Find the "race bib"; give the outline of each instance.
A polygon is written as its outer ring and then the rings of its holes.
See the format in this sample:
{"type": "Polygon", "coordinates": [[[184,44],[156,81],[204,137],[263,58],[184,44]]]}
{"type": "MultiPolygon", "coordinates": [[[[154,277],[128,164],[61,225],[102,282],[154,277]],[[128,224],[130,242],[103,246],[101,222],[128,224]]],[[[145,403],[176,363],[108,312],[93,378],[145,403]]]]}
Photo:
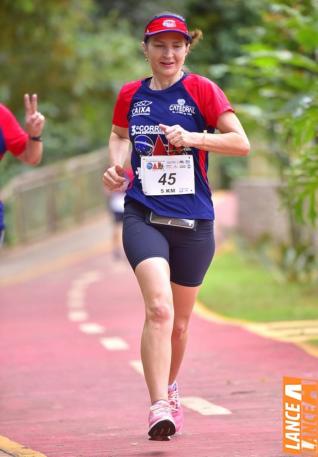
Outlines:
{"type": "Polygon", "coordinates": [[[195,190],[193,155],[177,155],[173,156],[141,156],[141,164],[140,175],[143,191],[145,195],[169,195],[194,194],[195,190]]]}

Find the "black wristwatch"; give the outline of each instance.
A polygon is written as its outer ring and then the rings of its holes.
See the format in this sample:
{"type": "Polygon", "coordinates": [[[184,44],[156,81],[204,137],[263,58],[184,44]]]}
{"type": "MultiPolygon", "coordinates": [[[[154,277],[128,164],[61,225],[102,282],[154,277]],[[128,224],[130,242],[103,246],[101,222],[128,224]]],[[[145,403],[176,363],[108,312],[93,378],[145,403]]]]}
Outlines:
{"type": "Polygon", "coordinates": [[[41,135],[37,136],[30,136],[29,134],[29,139],[33,141],[35,141],[42,142],[42,138],[41,135]]]}

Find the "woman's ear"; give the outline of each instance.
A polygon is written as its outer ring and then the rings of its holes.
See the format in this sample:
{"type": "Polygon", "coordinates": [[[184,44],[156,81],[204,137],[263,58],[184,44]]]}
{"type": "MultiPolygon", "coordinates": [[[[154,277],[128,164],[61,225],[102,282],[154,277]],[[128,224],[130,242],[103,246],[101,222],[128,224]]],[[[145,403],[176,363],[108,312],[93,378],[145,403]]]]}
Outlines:
{"type": "Polygon", "coordinates": [[[143,40],[141,43],[142,50],[145,57],[145,60],[148,61],[147,45],[146,44],[143,40]]]}

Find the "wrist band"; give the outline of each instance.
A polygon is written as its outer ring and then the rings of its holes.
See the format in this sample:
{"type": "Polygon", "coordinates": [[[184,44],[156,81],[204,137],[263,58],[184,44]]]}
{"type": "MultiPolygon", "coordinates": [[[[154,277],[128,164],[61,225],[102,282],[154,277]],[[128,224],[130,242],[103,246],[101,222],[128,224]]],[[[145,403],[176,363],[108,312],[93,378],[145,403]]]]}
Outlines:
{"type": "Polygon", "coordinates": [[[29,139],[33,141],[35,141],[42,142],[42,138],[41,135],[37,136],[30,136],[29,134],[29,139]]]}

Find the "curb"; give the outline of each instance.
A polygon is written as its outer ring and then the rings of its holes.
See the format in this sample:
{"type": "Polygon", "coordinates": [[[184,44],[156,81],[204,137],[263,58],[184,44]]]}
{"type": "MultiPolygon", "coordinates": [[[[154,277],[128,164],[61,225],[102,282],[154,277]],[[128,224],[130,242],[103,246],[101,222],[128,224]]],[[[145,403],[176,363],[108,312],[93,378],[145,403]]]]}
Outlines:
{"type": "Polygon", "coordinates": [[[14,457],[48,457],[43,454],[39,452],[35,451],[24,446],[5,437],[0,435],[0,451],[4,452],[3,456],[4,455],[12,456],[14,457]]]}
{"type": "Polygon", "coordinates": [[[208,321],[225,325],[235,325],[243,328],[262,337],[282,342],[294,344],[312,356],[318,357],[318,347],[315,346],[308,343],[295,341],[292,337],[288,338],[272,331],[273,324],[283,327],[289,322],[292,326],[296,322],[308,325],[309,322],[315,322],[318,327],[318,321],[278,321],[270,323],[254,323],[240,319],[227,317],[217,313],[207,308],[204,304],[197,300],[193,311],[199,316],[208,321]]]}

